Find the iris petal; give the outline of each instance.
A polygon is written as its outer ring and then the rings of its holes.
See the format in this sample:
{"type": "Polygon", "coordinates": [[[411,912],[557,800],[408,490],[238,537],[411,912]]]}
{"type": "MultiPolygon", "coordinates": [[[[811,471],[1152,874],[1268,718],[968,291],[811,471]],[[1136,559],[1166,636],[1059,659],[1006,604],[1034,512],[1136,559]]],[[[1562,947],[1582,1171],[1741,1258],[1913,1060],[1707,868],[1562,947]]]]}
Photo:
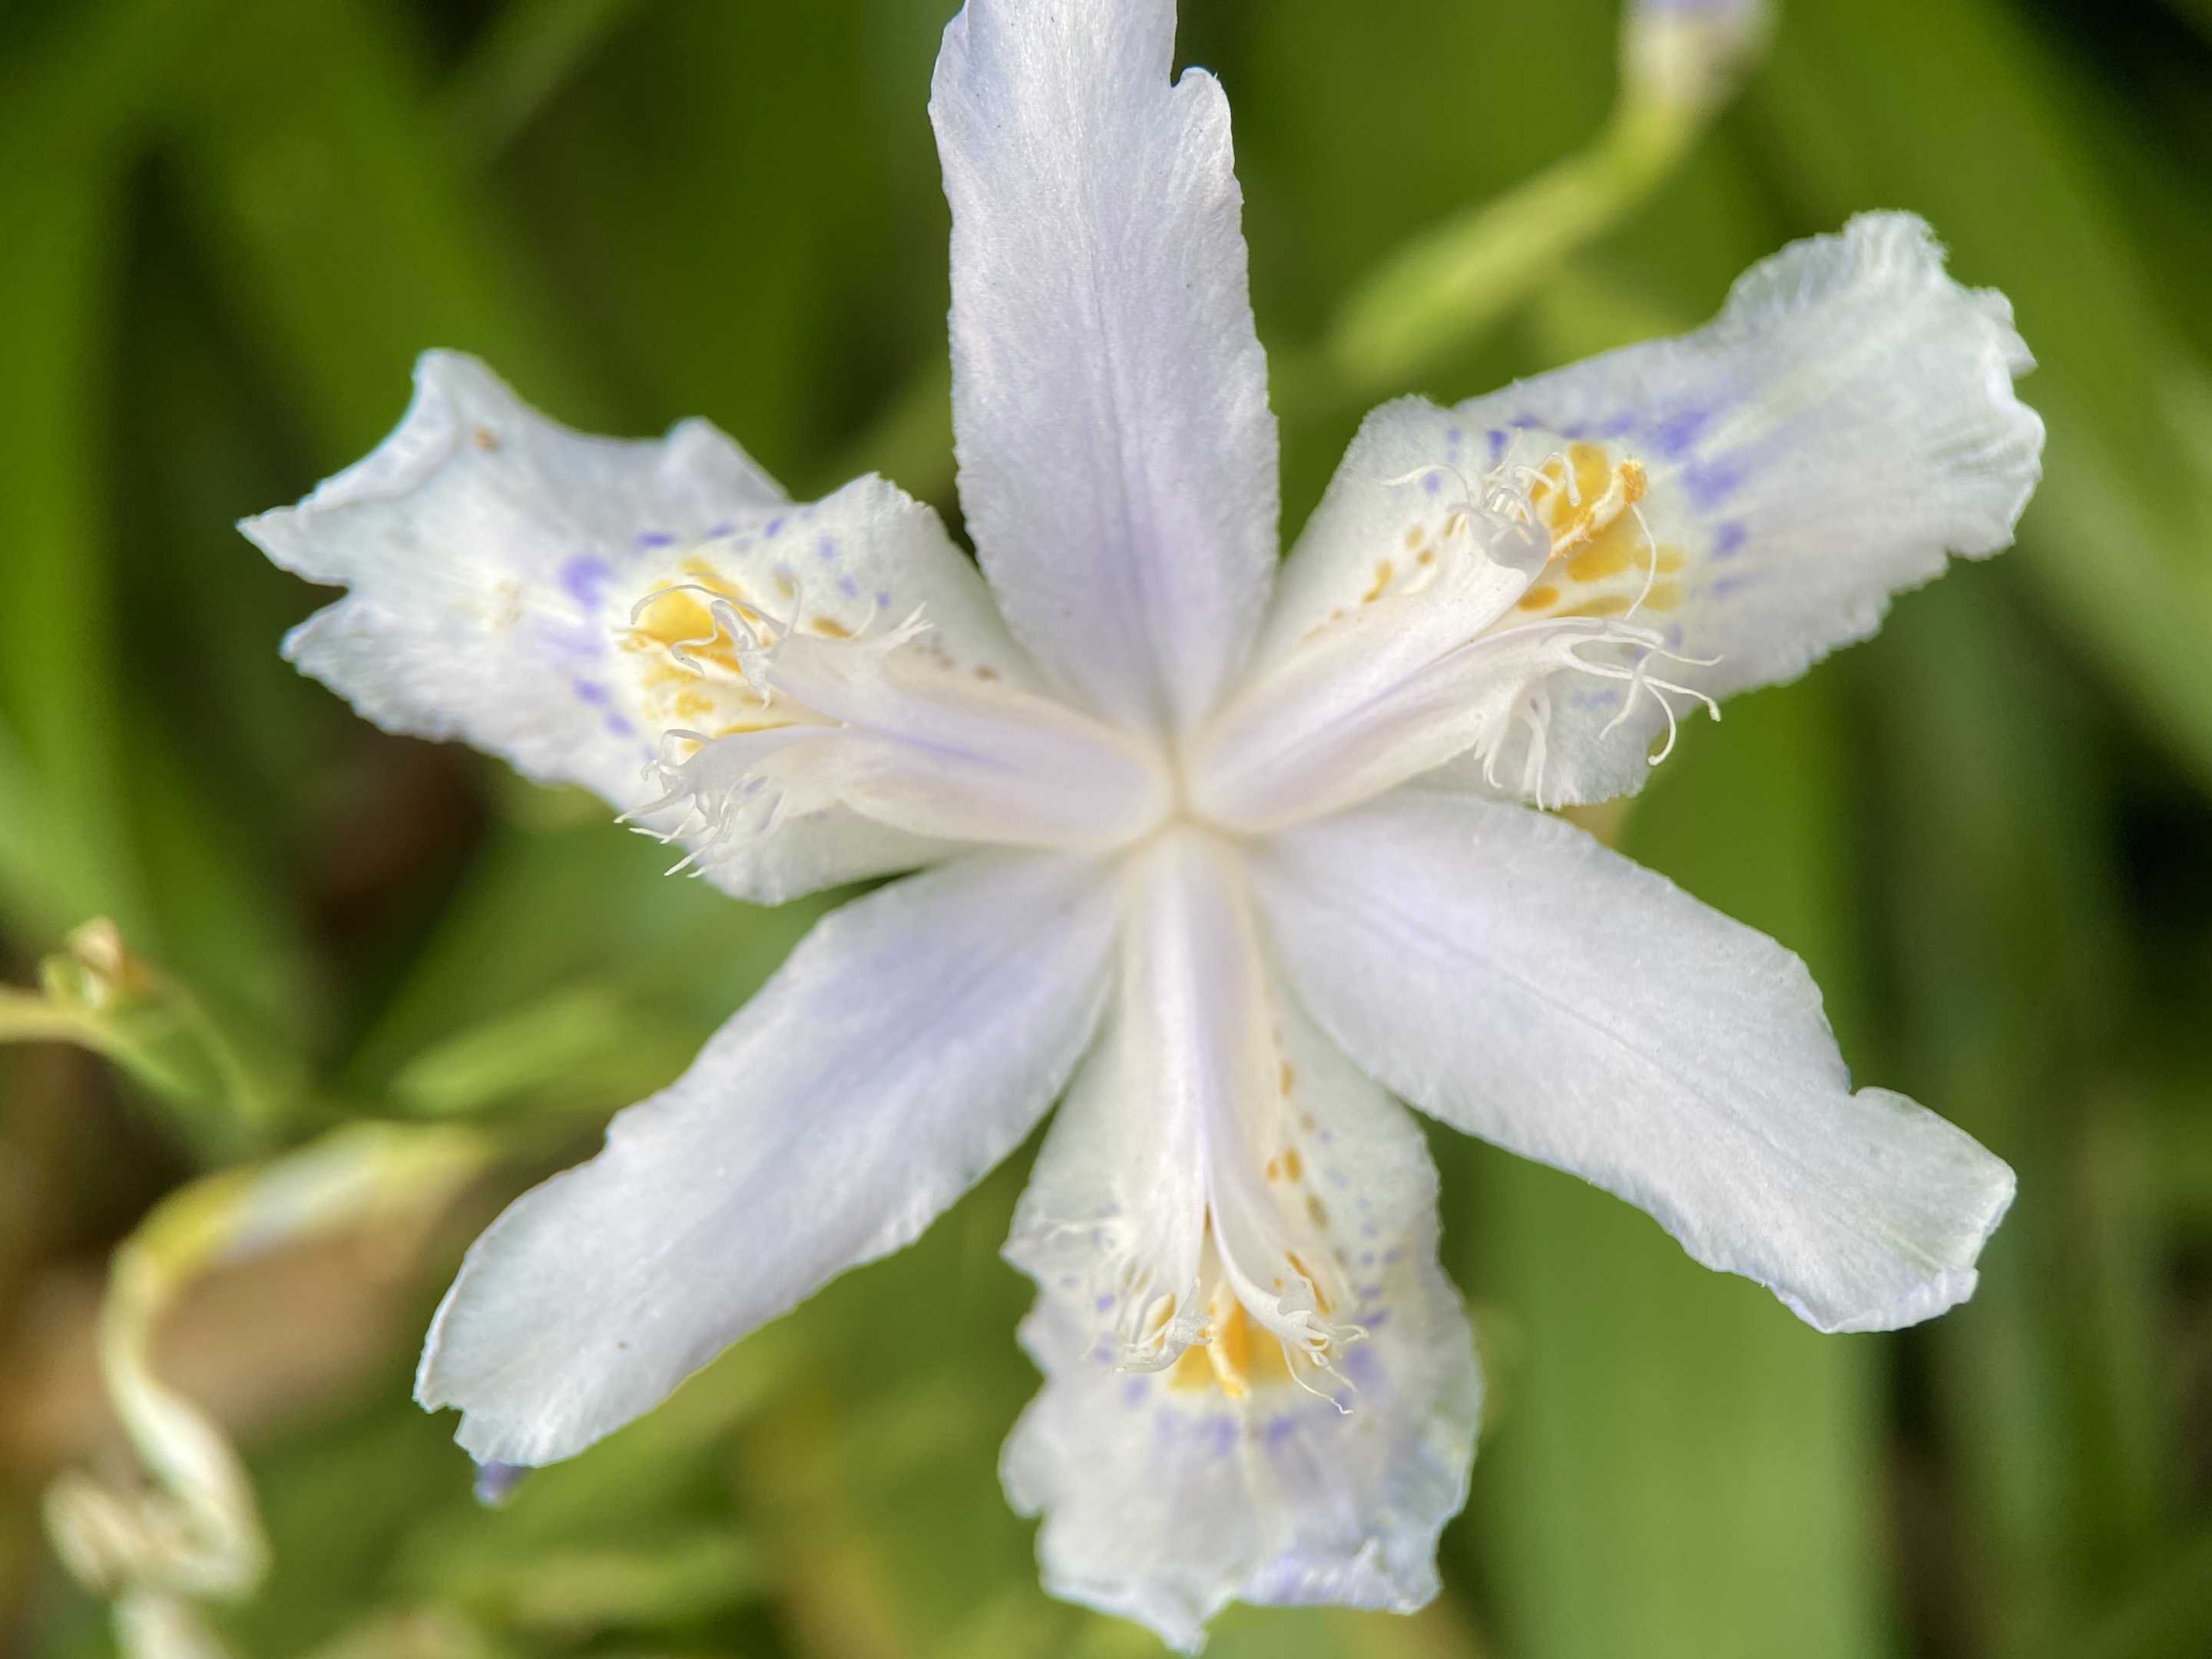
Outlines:
{"type": "MultiPolygon", "coordinates": [[[[1603,799],[1640,787],[1653,744],[1701,701],[1795,677],[1823,654],[1873,632],[1893,592],[1933,579],[1950,553],[1980,557],[2004,547],[2039,473],[2042,423],[2014,394],[2012,380],[2032,365],[2002,296],[1952,282],[1928,227],[1907,214],[1876,214],[1787,249],[1745,274],[1720,317],[1697,334],[1616,351],[1446,410],[1411,398],[1377,409],[1364,426],[1290,559],[1255,653],[1261,680],[1300,687],[1309,706],[1324,702],[1329,638],[1377,611],[1427,613],[1421,626],[1455,647],[1482,635],[1571,622],[1615,636],[1613,649],[1578,653],[1629,677],[1559,665],[1525,683],[1506,682],[1519,729],[1507,734],[1468,715],[1500,688],[1470,674],[1463,699],[1414,700],[1391,768],[1370,760],[1362,787],[1376,793],[1455,742],[1468,754],[1446,775],[1451,782],[1554,805],[1603,799]],[[1440,529],[1455,502],[1504,491],[1528,503],[1553,541],[1552,555],[1497,614],[1487,589],[1472,604],[1433,571],[1449,549],[1440,529]]],[[[1340,769],[1316,769],[1304,793],[1329,805],[1350,799],[1340,769]]]]}
{"type": "Polygon", "coordinates": [[[1209,708],[1250,640],[1277,564],[1277,436],[1249,300],[1226,100],[1213,76],[1194,69],[1171,83],[1174,0],[973,0],[947,27],[931,105],[953,216],[951,337],[962,503],[984,567],[1015,633],[1072,698],[1127,725],[1152,731],[1186,726],[1209,708]]]}
{"type": "Polygon", "coordinates": [[[1041,1286],[1024,1339],[1049,1380],[1008,1445],[1004,1474],[1016,1504],[1046,1515],[1039,1550],[1055,1592],[1146,1621],[1170,1641],[1188,1645],[1224,1601],[1334,1601],[1410,1610],[1435,1593],[1435,1534],[1462,1502],[1480,1391],[1464,1316],[1436,1263],[1435,1172],[1407,1115],[1321,1036],[1263,964],[1236,848],[1188,830],[1164,838],[1131,860],[1118,1013],[1052,1127],[1007,1250],[1041,1286]]]}
{"type": "MultiPolygon", "coordinates": [[[[860,479],[822,502],[796,505],[726,437],[702,421],[684,422],[660,441],[622,441],[575,434],[530,409],[479,362],[454,353],[431,352],[417,366],[416,398],[401,424],[375,452],[295,506],[250,519],[242,527],[276,562],[314,581],[346,584],[352,592],[296,629],[286,646],[291,659],[387,729],[433,738],[463,737],[544,781],[581,783],[628,811],[664,793],[652,775],[665,732],[757,715],[718,696],[712,661],[675,662],[668,647],[714,629],[695,587],[735,592],[816,637],[865,635],[924,611],[933,649],[958,673],[1013,689],[1037,684],[1035,670],[1005,632],[981,582],[929,512],[878,479],[860,479]],[[658,591],[665,599],[641,618],[636,602],[658,591]]],[[[720,859],[708,874],[730,891],[765,901],[945,856],[948,845],[833,806],[720,859]]]]}
{"type": "Polygon", "coordinates": [[[1463,1502],[1480,1402],[1480,1378],[1461,1302],[1437,1264],[1436,1172],[1412,1119],[1318,1034],[1279,987],[1274,993],[1302,1192],[1321,1211],[1316,1241],[1344,1263],[1352,1301],[1338,1313],[1364,1328],[1328,1372],[1295,1374],[1268,1334],[1244,1329],[1224,1356],[1196,1346],[1172,1369],[1117,1371],[1099,1354],[1096,1310],[1047,1277],[1022,1339],[1048,1380],[1007,1444],[1001,1471],[1015,1505],[1045,1516],[1038,1547],[1048,1586],[1056,1594],[1146,1622],[1175,1647],[1195,1651],[1206,1620],[1231,1598],[1274,1605],[1331,1602],[1410,1612],[1437,1593],[1436,1536],[1463,1502]]]}
{"type": "Polygon", "coordinates": [[[1324,1029],[1370,1073],[1450,1125],[1582,1176],[1649,1211],[1701,1263],[1765,1283],[1803,1319],[1824,1330],[1891,1329],[1935,1316],[1973,1293],[1977,1255],[2011,1201],[2013,1172],[1962,1132],[1904,1097],[1871,1088],[1854,1094],[1809,976],[1796,957],[1612,853],[1562,820],[1468,795],[1408,790],[1279,837],[1254,858],[1254,883],[1286,975],[1324,1029]]]}
{"type": "Polygon", "coordinates": [[[478,1461],[538,1465],[570,1455],[654,1405],[724,1346],[850,1267],[902,1246],[1024,1137],[1061,1088],[1090,1037],[1103,999],[1116,904],[1111,875],[1091,861],[1041,854],[980,854],[877,891],[826,918],[672,1086],[616,1118],[600,1156],[519,1199],[473,1246],[434,1324],[416,1386],[422,1404],[464,1408],[459,1441],[478,1461]]]}

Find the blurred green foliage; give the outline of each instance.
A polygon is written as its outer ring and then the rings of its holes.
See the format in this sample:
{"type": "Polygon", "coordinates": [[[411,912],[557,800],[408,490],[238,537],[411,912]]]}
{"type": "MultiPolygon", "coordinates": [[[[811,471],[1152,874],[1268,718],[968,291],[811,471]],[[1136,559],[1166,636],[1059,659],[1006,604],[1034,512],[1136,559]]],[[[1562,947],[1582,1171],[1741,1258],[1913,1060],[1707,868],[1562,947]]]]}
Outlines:
{"type": "MultiPolygon", "coordinates": [[[[0,936],[14,981],[95,914],[172,976],[258,1114],[211,1114],[57,1047],[0,1050],[0,1632],[39,1659],[104,1653],[106,1620],[43,1550],[34,1501],[56,1465],[106,1444],[70,1370],[71,1289],[163,1189],[356,1115],[483,1122],[507,1137],[504,1175],[401,1284],[389,1319],[344,1263],[202,1317],[221,1366],[274,1378],[275,1406],[238,1409],[276,1558],[262,1596],[222,1617],[249,1659],[677,1653],[846,1659],[1146,1655],[1141,1632],[1046,1600],[995,1478],[996,1448],[1036,1381],[1012,1340],[1027,1286],[996,1258],[1025,1158],[991,1178],[910,1252],[860,1271],[726,1356],[659,1412],[487,1511],[470,1501],[468,1463],[404,1397],[414,1340],[458,1247],[505,1194],[587,1151],[605,1115],[672,1077],[820,910],[756,911],[679,879],[591,802],[530,788],[465,753],[381,737],[276,659],[276,639],[323,597],[270,568],[228,526],[362,453],[398,416],[420,348],[478,350],[552,413],[590,428],[645,433],[704,413],[800,491],[878,465],[953,516],[944,339],[945,216],[923,107],[944,0],[15,0],[0,5],[0,936]],[[344,1367],[292,1353],[354,1328],[382,1330],[344,1367]]],[[[2212,11],[2200,0],[1794,0],[1749,89],[1670,183],[1421,380],[1447,397],[1703,318],[1752,259],[1869,206],[1925,212],[1966,280],[2004,288],[2043,366],[2023,389],[2051,422],[2047,477],[2014,554],[1902,601],[1879,641],[1696,732],[1625,823],[1626,849],[1808,957],[1860,1076],[1912,1091],[2014,1162],[2022,1190],[1970,1307],[1904,1337],[1818,1338],[1751,1285],[1701,1273],[1644,1218],[1562,1176],[1443,1136],[1448,1263],[1474,1298],[1494,1397],[1469,1515],[1445,1536],[1446,1599],[1419,1619],[1237,1610],[1217,1627],[1228,1659],[2164,1659],[2212,1653],[2212,11]]],[[[1339,307],[1410,237],[1574,153],[1603,127],[1614,88],[1611,0],[1187,0],[1182,52],[1219,70],[1234,100],[1256,305],[1285,417],[1286,523],[1312,504],[1361,410],[1317,365],[1339,307]]]]}

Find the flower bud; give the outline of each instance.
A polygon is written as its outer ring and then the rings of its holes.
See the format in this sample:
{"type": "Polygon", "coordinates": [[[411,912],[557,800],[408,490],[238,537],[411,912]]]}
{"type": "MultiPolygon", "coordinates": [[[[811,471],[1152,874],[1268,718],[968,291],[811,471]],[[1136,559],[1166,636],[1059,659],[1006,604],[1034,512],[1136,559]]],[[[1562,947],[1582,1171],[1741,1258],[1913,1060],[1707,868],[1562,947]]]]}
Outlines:
{"type": "Polygon", "coordinates": [[[1715,107],[1732,92],[1765,46],[1772,15],[1768,0],[1632,0],[1624,17],[1621,46],[1623,93],[1627,99],[1701,116],[1715,107]]]}

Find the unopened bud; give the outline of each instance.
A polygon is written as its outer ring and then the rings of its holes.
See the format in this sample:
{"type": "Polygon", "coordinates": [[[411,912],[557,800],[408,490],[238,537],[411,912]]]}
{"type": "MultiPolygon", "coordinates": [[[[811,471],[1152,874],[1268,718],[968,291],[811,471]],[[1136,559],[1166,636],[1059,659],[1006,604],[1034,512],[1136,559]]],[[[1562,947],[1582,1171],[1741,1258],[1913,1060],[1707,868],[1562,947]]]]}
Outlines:
{"type": "Polygon", "coordinates": [[[1621,52],[1624,91],[1632,100],[1701,114],[1728,97],[1763,50],[1770,32],[1771,15],[1768,0],[1632,0],[1624,18],[1621,52]]]}
{"type": "Polygon", "coordinates": [[[48,997],[58,1005],[97,1013],[149,994],[159,983],[152,969],[128,949],[116,924],[104,916],[82,923],[68,935],[65,951],[48,957],[42,965],[42,981],[48,997]]]}

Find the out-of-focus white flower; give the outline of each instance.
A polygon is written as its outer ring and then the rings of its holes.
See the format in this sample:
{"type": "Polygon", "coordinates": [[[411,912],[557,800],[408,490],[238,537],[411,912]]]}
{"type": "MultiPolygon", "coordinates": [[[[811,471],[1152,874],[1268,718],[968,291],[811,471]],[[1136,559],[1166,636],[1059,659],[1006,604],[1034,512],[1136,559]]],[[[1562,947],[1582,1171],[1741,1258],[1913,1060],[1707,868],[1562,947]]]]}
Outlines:
{"type": "Polygon", "coordinates": [[[283,567],[352,591],[291,637],[291,657],[390,729],[472,740],[537,777],[591,786],[731,892],[757,900],[921,866],[827,918],[672,1087],[617,1118],[600,1156],[523,1197],[476,1244],[428,1338],[418,1397],[464,1408],[460,1443],[486,1464],[562,1459],[652,1407],[710,1356],[847,1268],[909,1242],[1065,1097],[1007,1246],[1041,1292],[1023,1335],[1048,1380],[1006,1449],[1008,1492],[1037,1511],[1047,1583],[1194,1648],[1227,1599],[1414,1607],[1435,1592],[1435,1535],[1463,1500],[1480,1388],[1461,1303],[1437,1266],[1436,1175],[1398,1095],[1455,1127],[1579,1173],[1652,1212],[1699,1261],[1757,1279],[1822,1330],[1907,1325],[1972,1294],[1976,1256],[2013,1192],[2004,1164],[1909,1100],[1850,1086],[1806,971],[1791,955],[1534,809],[1631,792],[1692,707],[1784,678],[1875,628],[1890,593],[2004,545],[2037,476],[2042,428],[2011,388],[2029,362],[2001,297],[1952,283],[1925,225],[1891,214],[1790,248],[1745,276],[1717,323],[1446,409],[1410,398],[1376,410],[1279,572],[1275,433],[1249,306],[1225,100],[1202,70],[1173,82],[1170,0],[973,0],[946,32],[932,106],[954,214],[952,342],[962,495],[981,574],[925,509],[874,477],[798,505],[720,432],[691,421],[656,444],[578,436],[534,414],[474,361],[433,353],[400,428],[361,465],[245,528],[283,567]]]}

